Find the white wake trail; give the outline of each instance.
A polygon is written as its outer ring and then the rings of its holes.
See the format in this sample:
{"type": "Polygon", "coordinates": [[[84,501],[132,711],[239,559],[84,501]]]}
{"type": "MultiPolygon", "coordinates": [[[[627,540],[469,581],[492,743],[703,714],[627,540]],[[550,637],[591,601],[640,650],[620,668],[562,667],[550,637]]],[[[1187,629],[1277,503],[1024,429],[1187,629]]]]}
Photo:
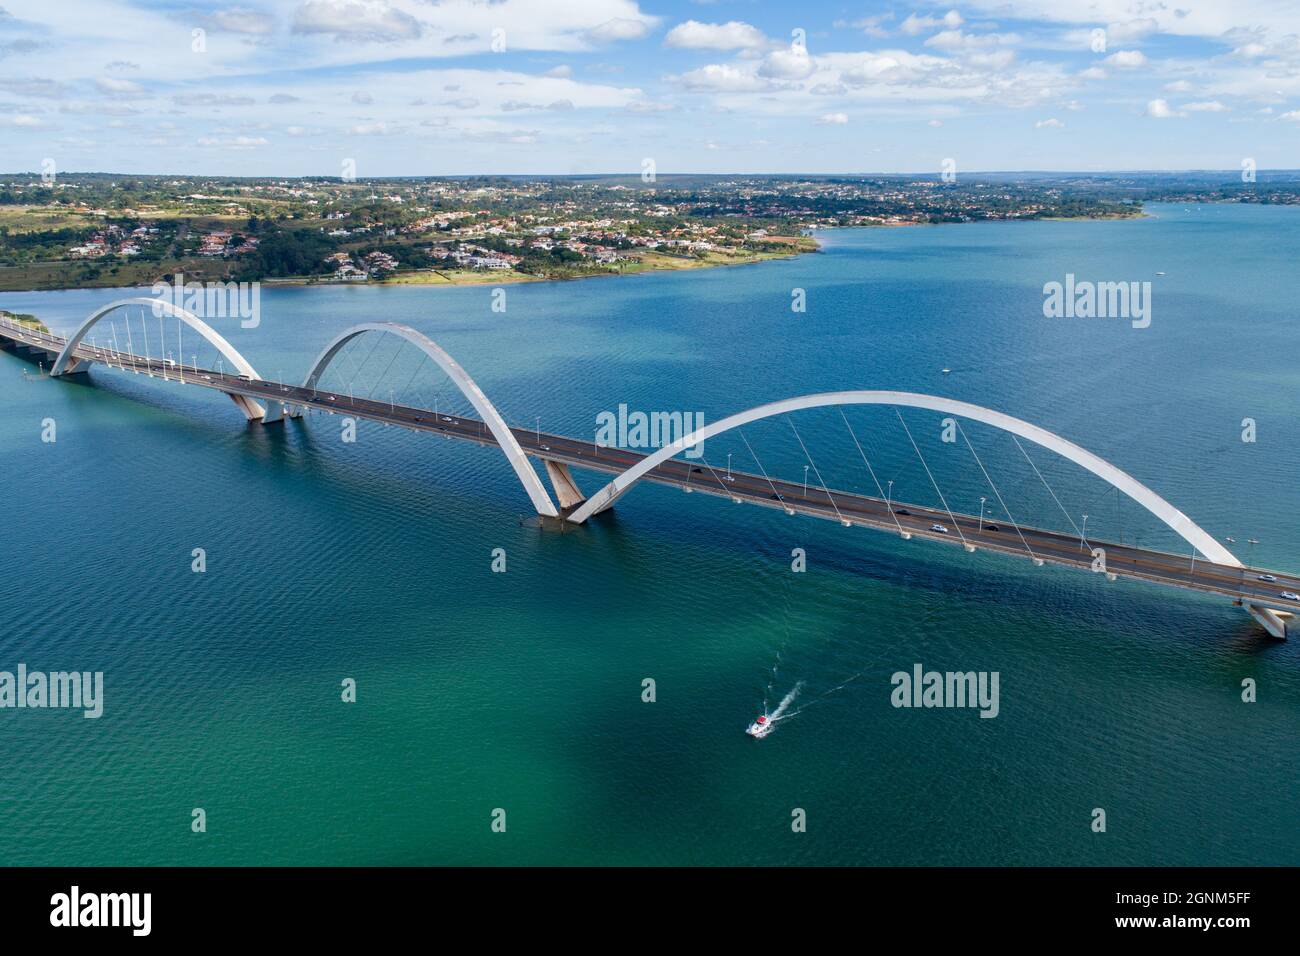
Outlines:
{"type": "Polygon", "coordinates": [[[804,685],[804,681],[799,681],[785,696],[778,705],[776,709],[768,716],[770,722],[774,722],[780,719],[794,702],[797,696],[804,685]]]}

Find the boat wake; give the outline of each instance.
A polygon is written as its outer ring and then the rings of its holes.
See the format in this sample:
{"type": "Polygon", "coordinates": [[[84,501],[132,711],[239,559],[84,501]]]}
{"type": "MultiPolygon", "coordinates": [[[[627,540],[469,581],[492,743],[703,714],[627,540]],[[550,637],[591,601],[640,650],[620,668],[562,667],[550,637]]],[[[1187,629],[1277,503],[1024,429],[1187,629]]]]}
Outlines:
{"type": "Polygon", "coordinates": [[[784,696],[776,708],[768,713],[766,700],[764,704],[764,713],[749,726],[746,731],[751,736],[760,739],[771,733],[779,720],[794,716],[796,712],[789,712],[789,708],[793,705],[805,683],[800,681],[784,696]]]}

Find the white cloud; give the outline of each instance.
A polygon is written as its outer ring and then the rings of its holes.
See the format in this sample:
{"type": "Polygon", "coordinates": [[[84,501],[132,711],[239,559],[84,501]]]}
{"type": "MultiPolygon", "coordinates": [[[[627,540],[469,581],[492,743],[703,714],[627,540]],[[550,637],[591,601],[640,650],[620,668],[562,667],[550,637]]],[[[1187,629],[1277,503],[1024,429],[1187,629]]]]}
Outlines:
{"type": "Polygon", "coordinates": [[[1214,100],[1212,101],[1205,101],[1193,102],[1185,104],[1183,109],[1194,112],[1226,112],[1231,109],[1220,101],[1214,100]]]}
{"type": "Polygon", "coordinates": [[[179,106],[210,106],[214,107],[231,106],[251,106],[256,102],[252,97],[234,94],[219,94],[207,92],[202,93],[182,94],[175,94],[172,98],[174,103],[179,106]]]}
{"type": "Polygon", "coordinates": [[[1138,41],[1155,32],[1160,28],[1158,22],[1152,18],[1141,18],[1126,21],[1110,23],[1106,28],[1106,35],[1108,43],[1115,44],[1124,44],[1138,41]]]}
{"type": "Polygon", "coordinates": [[[420,23],[409,14],[393,8],[383,0],[306,0],[295,11],[292,27],[294,34],[330,34],[338,41],[361,41],[390,42],[417,38],[421,33],[420,23]]]}
{"type": "Polygon", "coordinates": [[[965,33],[960,30],[945,30],[927,39],[923,45],[940,49],[958,51],[985,48],[1019,43],[1021,38],[1015,34],[1001,34],[995,33],[979,34],[965,33]]]}
{"type": "Polygon", "coordinates": [[[804,79],[814,71],[810,56],[804,50],[783,49],[774,51],[765,58],[758,71],[761,76],[779,79],[804,79]]]}
{"type": "Polygon", "coordinates": [[[1040,120],[1035,123],[1035,129],[1048,128],[1064,128],[1065,124],[1060,120],[1056,118],[1047,118],[1049,119],[1040,120]]]}
{"type": "Polygon", "coordinates": [[[1294,110],[1281,114],[1278,118],[1285,121],[1292,122],[1300,122],[1300,110],[1294,110]]]}
{"type": "Polygon", "coordinates": [[[594,42],[601,44],[619,41],[640,39],[646,35],[649,31],[651,23],[644,19],[612,18],[586,32],[586,36],[594,42]]]}
{"type": "Polygon", "coordinates": [[[768,42],[761,31],[749,24],[739,21],[732,21],[722,24],[703,23],[695,20],[688,20],[673,28],[666,36],[664,46],[687,49],[708,49],[721,50],[744,49],[762,49],[768,42]]]}
{"type": "Polygon", "coordinates": [[[262,137],[235,136],[227,138],[207,137],[200,138],[197,142],[199,146],[240,150],[247,150],[269,145],[269,141],[262,137]]]}
{"type": "Polygon", "coordinates": [[[199,17],[199,21],[208,30],[224,31],[254,36],[266,36],[272,33],[275,20],[271,17],[258,11],[236,6],[217,10],[199,17]]]}
{"type": "Polygon", "coordinates": [[[144,91],[140,84],[117,77],[102,77],[95,80],[96,86],[103,94],[119,97],[137,97],[143,95],[144,91]]]}
{"type": "MultiPolygon", "coordinates": [[[[883,23],[894,19],[893,13],[885,13],[862,18],[847,24],[847,26],[858,29],[868,36],[878,38],[889,36],[889,31],[882,26],[883,23]]],[[[838,21],[835,25],[837,28],[846,25],[838,21]]]]}
{"type": "Polygon", "coordinates": [[[823,114],[817,121],[817,125],[846,125],[848,122],[848,117],[846,113],[840,112],[823,114]]]}
{"type": "Polygon", "coordinates": [[[1169,92],[1189,92],[1193,89],[1192,84],[1185,80],[1176,80],[1168,83],[1164,85],[1163,89],[1169,92]]]}
{"type": "Polygon", "coordinates": [[[636,114],[649,114],[662,113],[674,111],[677,107],[673,104],[668,102],[646,101],[638,101],[628,104],[624,109],[625,112],[636,114]]]}
{"type": "Polygon", "coordinates": [[[1106,57],[1104,62],[1116,68],[1123,69],[1132,69],[1147,65],[1148,59],[1141,51],[1133,50],[1126,50],[1117,52],[1106,57]]]}
{"type": "Polygon", "coordinates": [[[770,83],[753,74],[727,64],[712,64],[683,74],[678,79],[689,89],[721,92],[752,92],[769,88],[770,83]]]}
{"type": "Polygon", "coordinates": [[[1182,115],[1173,110],[1165,99],[1158,98],[1149,101],[1146,107],[1145,115],[1151,118],[1158,119],[1166,119],[1176,117],[1182,115]]]}
{"type": "Polygon", "coordinates": [[[570,66],[566,65],[559,65],[544,72],[544,76],[552,78],[569,78],[572,74],[572,70],[570,66]]]}
{"type": "Polygon", "coordinates": [[[926,15],[920,16],[911,13],[900,25],[900,30],[905,34],[912,36],[940,27],[952,30],[962,26],[965,21],[959,12],[955,10],[949,10],[942,18],[938,18],[926,15]]]}

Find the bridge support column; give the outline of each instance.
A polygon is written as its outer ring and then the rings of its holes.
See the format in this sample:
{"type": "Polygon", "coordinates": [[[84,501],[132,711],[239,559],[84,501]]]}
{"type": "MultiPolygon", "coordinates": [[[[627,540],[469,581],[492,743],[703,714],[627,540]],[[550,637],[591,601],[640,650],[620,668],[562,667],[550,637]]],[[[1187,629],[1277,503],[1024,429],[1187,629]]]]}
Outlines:
{"type": "Polygon", "coordinates": [[[248,421],[257,421],[264,420],[267,412],[261,405],[246,396],[227,392],[228,397],[239,407],[248,421]]]}
{"type": "Polygon", "coordinates": [[[280,422],[284,420],[286,413],[286,407],[280,402],[273,399],[265,403],[265,413],[261,419],[262,424],[268,424],[280,422]]]}
{"type": "Polygon", "coordinates": [[[560,507],[566,510],[577,506],[586,500],[572,475],[568,465],[564,463],[544,460],[545,467],[560,507]]]}
{"type": "Polygon", "coordinates": [[[1288,625],[1286,619],[1293,616],[1287,612],[1280,612],[1270,608],[1247,603],[1245,607],[1249,614],[1257,620],[1271,636],[1283,641],[1287,640],[1288,625]]]}

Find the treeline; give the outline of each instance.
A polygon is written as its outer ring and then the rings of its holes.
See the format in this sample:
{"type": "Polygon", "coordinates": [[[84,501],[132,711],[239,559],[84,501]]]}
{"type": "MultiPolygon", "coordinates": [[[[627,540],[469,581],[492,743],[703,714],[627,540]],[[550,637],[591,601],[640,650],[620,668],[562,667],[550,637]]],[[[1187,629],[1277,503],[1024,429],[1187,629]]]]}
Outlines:
{"type": "Polygon", "coordinates": [[[249,221],[247,232],[259,240],[256,249],[242,255],[236,260],[232,270],[237,279],[251,281],[266,278],[285,278],[298,276],[327,274],[334,268],[324,260],[337,249],[337,241],[316,230],[286,230],[266,221],[254,218],[249,221]]]}

